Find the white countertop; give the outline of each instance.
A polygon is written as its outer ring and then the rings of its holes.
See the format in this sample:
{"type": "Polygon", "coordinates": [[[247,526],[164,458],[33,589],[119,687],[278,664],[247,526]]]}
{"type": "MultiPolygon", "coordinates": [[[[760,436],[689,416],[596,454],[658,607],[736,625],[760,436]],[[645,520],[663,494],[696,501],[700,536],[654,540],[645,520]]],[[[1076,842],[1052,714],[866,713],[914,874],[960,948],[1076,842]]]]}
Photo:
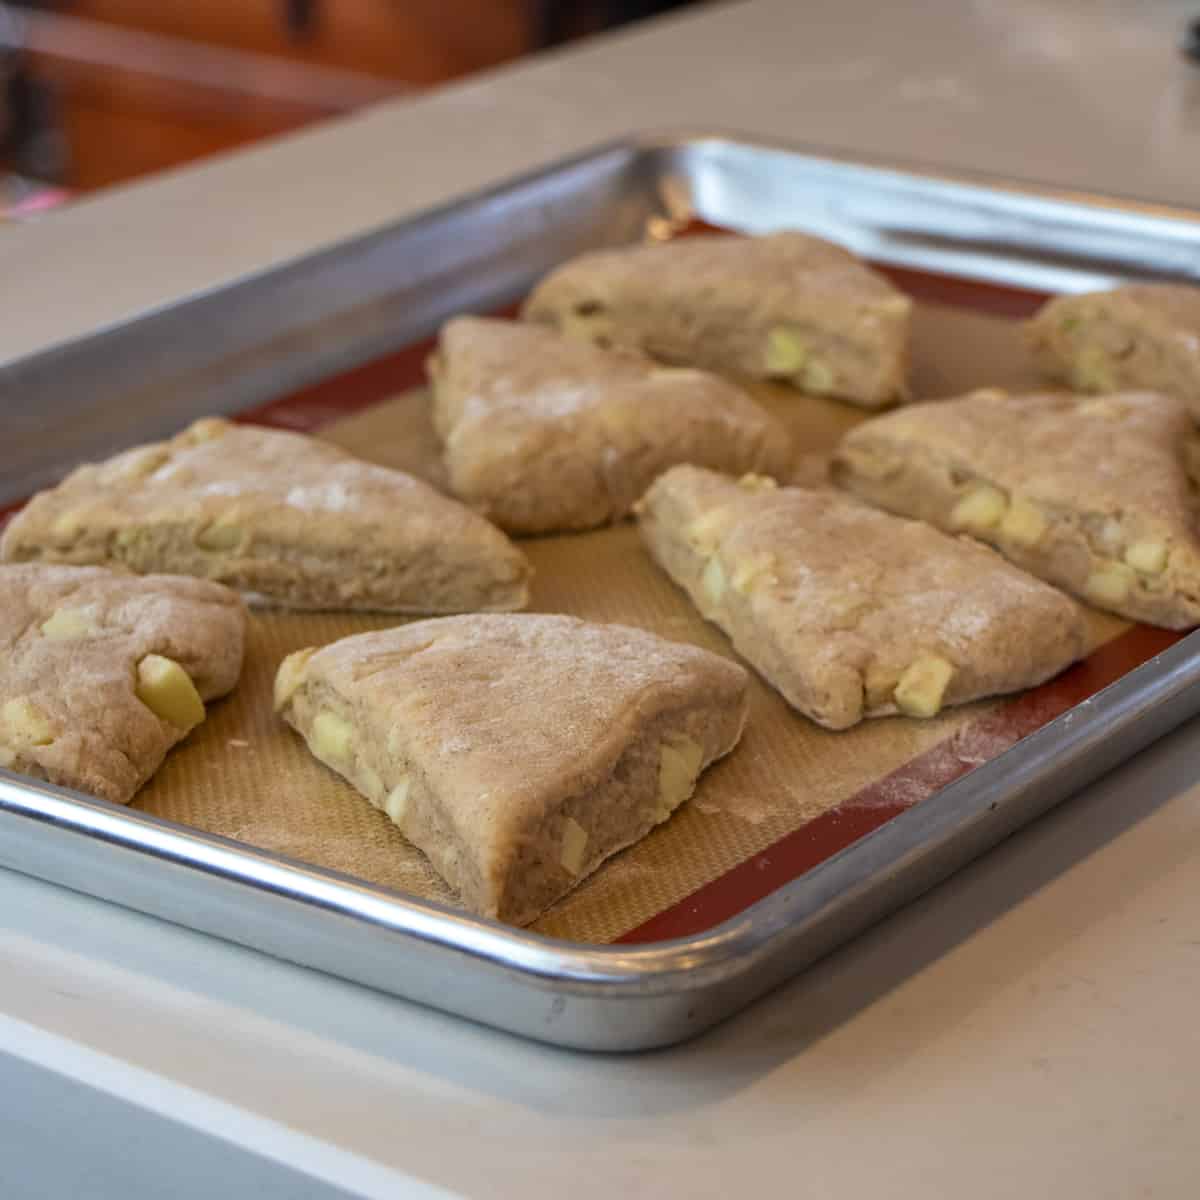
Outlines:
{"type": "MultiPolygon", "coordinates": [[[[731,1192],[856,1197],[1192,1197],[1200,1171],[1196,1110],[1200,1097],[1200,770],[1194,722],[738,1018],[684,1047],[641,1057],[595,1058],[531,1045],[3,872],[0,876],[0,1192],[4,1196],[372,1195],[729,1196],[731,1192]]],[[[1189,4],[935,0],[909,5],[752,0],[629,33],[80,204],[37,225],[0,234],[0,362],[411,212],[622,132],[665,127],[717,127],[1200,207],[1200,75],[1175,50],[1189,4]]]]}
{"type": "MultiPolygon", "coordinates": [[[[1196,1131],[1200,1044],[1194,1008],[1200,983],[1200,796],[1194,727],[1179,731],[914,904],[731,1021],[683,1047],[641,1056],[603,1057],[552,1050],[403,1003],[15,876],[0,878],[0,1048],[121,1100],[110,1108],[93,1101],[83,1128],[58,1103],[42,1115],[41,1137],[22,1137],[21,1146],[50,1150],[36,1168],[43,1188],[4,1196],[159,1195],[168,1168],[185,1189],[199,1162],[242,1183],[257,1163],[234,1147],[370,1197],[406,1195],[397,1182],[413,1179],[465,1196],[727,1197],[740,1187],[749,1195],[941,1197],[1005,1200],[1024,1195],[1099,1200],[1192,1196],[1200,1168],[1196,1131]],[[80,1193],[43,1186],[75,1168],[55,1147],[80,1149],[121,1147],[125,1191],[80,1193]],[[167,1156],[161,1135],[131,1137],[133,1105],[168,1113],[195,1141],[167,1156]]],[[[0,1183],[15,1164],[4,1138],[26,1101],[7,1086],[0,1093],[0,1183]]]]}

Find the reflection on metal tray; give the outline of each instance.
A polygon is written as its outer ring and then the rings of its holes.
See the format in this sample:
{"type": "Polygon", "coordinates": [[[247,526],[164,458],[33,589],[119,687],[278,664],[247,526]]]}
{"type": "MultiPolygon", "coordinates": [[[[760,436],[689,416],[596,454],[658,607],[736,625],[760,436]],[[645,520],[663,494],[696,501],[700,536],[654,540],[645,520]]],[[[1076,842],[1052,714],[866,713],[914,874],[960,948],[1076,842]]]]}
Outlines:
{"type": "MultiPolygon", "coordinates": [[[[878,261],[1035,289],[1080,288],[1135,274],[1200,275],[1200,225],[1189,216],[985,183],[954,181],[725,139],[661,140],[611,147],[398,226],[7,368],[0,386],[21,391],[20,411],[0,397],[4,485],[13,499],[77,461],[164,433],[202,412],[239,410],[414,342],[454,310],[490,308],[511,301],[545,268],[584,248],[636,239],[651,219],[696,219],[748,230],[801,226],[834,236],[878,261]]],[[[513,930],[147,816],[0,772],[0,864],[531,1037],[591,1049],[634,1049],[666,1044],[704,1029],[930,885],[1200,709],[1197,639],[1140,634],[1140,649],[1067,696],[1068,710],[1002,754],[882,823],[878,813],[839,854],[790,869],[766,897],[709,929],[662,925],[637,944],[582,946],[513,930]]]]}

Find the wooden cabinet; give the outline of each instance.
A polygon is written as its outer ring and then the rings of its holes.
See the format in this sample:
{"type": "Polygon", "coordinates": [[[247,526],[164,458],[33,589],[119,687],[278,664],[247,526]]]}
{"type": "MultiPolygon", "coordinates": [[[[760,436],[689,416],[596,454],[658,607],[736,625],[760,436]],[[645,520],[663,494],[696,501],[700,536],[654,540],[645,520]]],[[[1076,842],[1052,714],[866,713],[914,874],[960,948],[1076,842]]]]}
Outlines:
{"type": "Polygon", "coordinates": [[[63,152],[60,182],[82,191],[136,177],[512,59],[532,47],[538,4],[530,0],[66,0],[59,4],[17,9],[26,17],[22,68],[41,98],[37,119],[47,123],[63,152]]]}

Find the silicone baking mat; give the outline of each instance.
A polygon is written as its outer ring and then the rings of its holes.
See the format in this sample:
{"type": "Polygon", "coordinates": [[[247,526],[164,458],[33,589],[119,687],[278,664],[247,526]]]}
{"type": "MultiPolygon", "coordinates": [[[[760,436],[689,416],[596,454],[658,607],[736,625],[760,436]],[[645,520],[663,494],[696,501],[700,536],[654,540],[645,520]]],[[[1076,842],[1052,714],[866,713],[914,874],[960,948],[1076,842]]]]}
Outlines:
{"type": "MultiPolygon", "coordinates": [[[[750,719],[740,748],[703,775],[696,794],[669,822],[604,866],[532,927],[542,933],[582,942],[647,941],[697,933],[718,924],[1051,720],[1172,643],[1178,635],[1093,615],[1093,654],[1053,682],[1013,698],[964,706],[926,722],[897,718],[868,721],[845,733],[828,733],[792,711],[775,692],[753,676],[750,719]]],[[[452,904],[455,899],[416,849],[354,790],[311,758],[300,740],[272,713],[271,684],[279,660],[295,649],[396,623],[395,617],[258,611],[253,618],[242,681],[232,697],[211,706],[208,721],[174,752],[134,803],[143,810],[386,887],[452,904]]],[[[536,571],[531,609],[627,623],[734,657],[725,635],[701,619],[643,551],[632,524],[584,534],[523,540],[536,571]]],[[[423,388],[424,344],[264,406],[240,419],[314,433],[370,459],[441,483],[438,449],[423,388]]],[[[893,279],[916,299],[912,380],[919,399],[948,396],[979,386],[1027,387],[1038,383],[1025,356],[1016,320],[1042,299],[1034,294],[897,270],[893,279]]],[[[753,385],[754,393],[794,432],[797,481],[821,485],[826,454],[843,432],[867,416],[858,409],[767,385],[753,385]]]]}

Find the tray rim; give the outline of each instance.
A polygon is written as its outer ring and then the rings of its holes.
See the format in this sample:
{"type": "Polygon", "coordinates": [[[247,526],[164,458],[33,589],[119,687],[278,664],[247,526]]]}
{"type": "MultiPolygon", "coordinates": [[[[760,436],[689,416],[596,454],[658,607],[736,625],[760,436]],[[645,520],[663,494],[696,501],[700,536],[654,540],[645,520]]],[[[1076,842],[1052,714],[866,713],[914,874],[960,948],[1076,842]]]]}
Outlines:
{"type": "Polygon", "coordinates": [[[816,164],[833,163],[846,170],[860,169],[864,174],[909,182],[919,186],[942,185],[965,194],[1001,194],[1013,202],[1029,201],[1062,209],[1082,208],[1105,224],[1127,224],[1131,219],[1188,234],[1200,252],[1200,208],[1154,202],[1114,193],[1066,187],[974,169],[954,169],[914,159],[851,151],[810,141],[795,142],[718,126],[685,127],[641,130],[610,138],[477,189],[435,204],[408,217],[367,228],[325,242],[286,262],[262,266],[238,275],[217,286],[197,290],[123,320],[115,321],[46,347],[0,360],[0,382],[7,373],[52,360],[163,313],[341,253],[402,228],[412,229],[502,197],[522,187],[610,157],[623,158],[630,165],[649,163],[657,156],[724,148],[779,155],[816,164]]]}
{"type": "MultiPolygon", "coordinates": [[[[757,917],[770,907],[773,924],[791,925],[807,891],[825,888],[857,858],[891,840],[916,832],[909,827],[931,823],[933,802],[978,816],[981,804],[996,808],[991,799],[1004,777],[1028,772],[1036,759],[1093,753],[1122,724],[1136,718],[1130,709],[1144,699],[1162,700],[1142,684],[1165,658],[1171,660],[1156,686],[1174,691],[1200,684],[1200,630],[1195,631],[958,779],[941,788],[806,872],[704,933],[660,941],[629,944],[580,943],[508,925],[334,871],[0,768],[0,821],[12,814],[124,846],[140,854],[154,854],[229,880],[321,906],[448,949],[465,950],[484,959],[575,990],[595,987],[643,990],[684,980],[689,988],[701,987],[771,937],[757,928],[757,917]],[[1080,708],[1096,709],[1089,722],[1077,722],[1080,708]],[[251,863],[264,874],[257,878],[250,874],[251,863]]],[[[9,865],[0,846],[0,865],[9,865]]]]}
{"type": "MultiPolygon", "coordinates": [[[[1177,701],[1200,680],[1200,642],[1193,633],[967,774],[704,934],[630,946],[577,943],[509,927],[133,810],[0,770],[0,830],[87,838],[229,883],[284,904],[300,902],[367,925],[389,936],[461,955],[560,995],[630,999],[709,991],[749,974],[777,944],[796,939],[832,905],[853,905],[883,869],[895,874],[929,845],[926,834],[931,825],[948,837],[987,820],[1002,802],[993,797],[1034,786],[1033,769],[1046,762],[1085,783],[1128,754],[1106,755],[1122,732],[1140,729],[1154,739],[1200,709],[1200,696],[1186,712],[1177,701]],[[883,865],[864,869],[896,842],[883,865]],[[1075,720],[1081,707],[1088,707],[1091,720],[1075,720]]],[[[240,287],[402,229],[427,224],[506,195],[544,178],[612,155],[649,170],[716,146],[888,174],[911,185],[963,187],[1090,209],[1188,234],[1186,242],[1200,250],[1200,212],[999,180],[973,173],[950,172],[728,133],[650,133],[612,141],[435,207],[404,221],[326,245],[288,263],[233,280],[227,288],[240,287]]],[[[661,1037],[622,1042],[619,1036],[589,1048],[628,1049],[664,1044],[709,1025],[772,985],[768,981],[691,1029],[661,1037]]],[[[94,332],[31,357],[55,356],[144,319],[140,318],[94,332]]],[[[518,1028],[510,1021],[496,1020],[501,1027],[564,1044],[587,1044],[518,1028]]],[[[101,894],[43,871],[24,871],[89,894],[101,894]]],[[[7,839],[0,839],[0,866],[22,871],[9,852],[7,839]]],[[[273,953],[272,949],[226,931],[217,935],[273,953]]],[[[1011,831],[995,823],[993,842],[1011,831]]],[[[130,903],[138,910],[161,916],[161,911],[130,903]]],[[[204,931],[204,924],[166,918],[204,931]]]]}
{"type": "MultiPolygon", "coordinates": [[[[680,127],[676,128],[648,129],[597,143],[591,149],[559,161],[564,167],[616,149],[628,148],[637,153],[701,149],[711,146],[725,146],[757,152],[777,153],[792,159],[805,159],[817,164],[826,162],[923,183],[933,180],[969,189],[1004,193],[1016,199],[1031,198],[1068,206],[1080,205],[1114,215],[1118,221],[1135,214],[1143,219],[1192,225],[1200,219],[1200,207],[1152,202],[1139,197],[1054,185],[1032,179],[1019,178],[974,168],[950,168],[923,160],[875,153],[851,151],[813,141],[794,141],[720,126],[680,127]]],[[[540,175],[545,167],[510,178],[510,184],[540,175]]],[[[1200,246],[1200,228],[1193,232],[1200,246]]]]}

